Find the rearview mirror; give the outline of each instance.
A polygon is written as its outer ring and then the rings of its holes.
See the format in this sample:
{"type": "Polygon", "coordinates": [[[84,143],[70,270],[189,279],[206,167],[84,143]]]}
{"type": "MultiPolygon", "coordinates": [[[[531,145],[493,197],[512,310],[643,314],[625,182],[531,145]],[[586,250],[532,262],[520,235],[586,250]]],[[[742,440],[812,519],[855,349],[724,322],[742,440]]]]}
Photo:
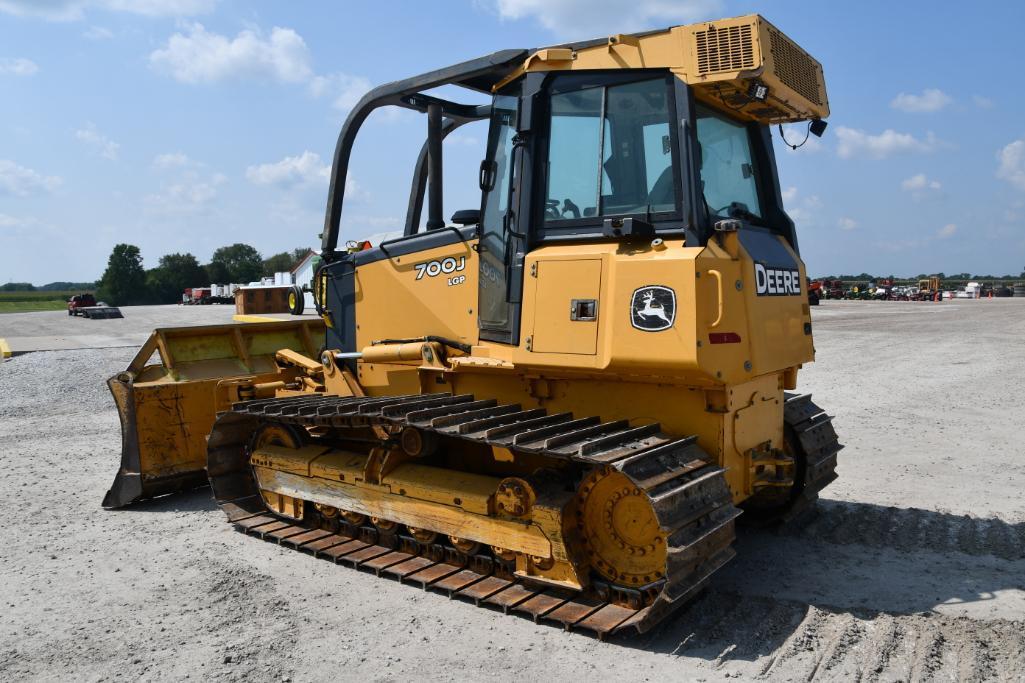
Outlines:
{"type": "Polygon", "coordinates": [[[477,225],[480,221],[480,211],[477,209],[467,209],[465,210],[459,210],[454,213],[451,218],[452,222],[458,225],[464,226],[477,225]]]}

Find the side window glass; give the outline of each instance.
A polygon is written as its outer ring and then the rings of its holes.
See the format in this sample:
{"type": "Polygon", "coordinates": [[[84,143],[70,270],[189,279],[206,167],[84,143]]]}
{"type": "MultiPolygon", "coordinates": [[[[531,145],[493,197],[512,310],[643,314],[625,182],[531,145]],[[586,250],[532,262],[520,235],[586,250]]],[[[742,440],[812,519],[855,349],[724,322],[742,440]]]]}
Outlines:
{"type": "Polygon", "coordinates": [[[598,149],[601,142],[601,116],[603,91],[600,87],[554,95],[551,99],[551,125],[549,147],[547,199],[545,209],[545,219],[578,218],[584,215],[594,215],[598,205],[598,149]]]}
{"type": "Polygon", "coordinates": [[[701,148],[701,179],[705,201],[711,214],[722,217],[761,218],[761,210],[758,192],[757,175],[752,156],[749,133],[746,126],[730,120],[703,107],[699,107],[696,129],[699,144],[701,148]]]}
{"type": "Polygon", "coordinates": [[[551,115],[548,163],[548,182],[545,212],[545,223],[578,218],[671,212],[676,210],[678,193],[673,176],[673,151],[670,134],[668,89],[664,77],[619,85],[593,87],[576,91],[554,94],[551,99],[551,115]]]}
{"type": "Polygon", "coordinates": [[[673,186],[672,155],[670,132],[668,122],[645,125],[643,129],[644,154],[647,192],[652,211],[672,211],[675,207],[675,194],[673,186]]]}

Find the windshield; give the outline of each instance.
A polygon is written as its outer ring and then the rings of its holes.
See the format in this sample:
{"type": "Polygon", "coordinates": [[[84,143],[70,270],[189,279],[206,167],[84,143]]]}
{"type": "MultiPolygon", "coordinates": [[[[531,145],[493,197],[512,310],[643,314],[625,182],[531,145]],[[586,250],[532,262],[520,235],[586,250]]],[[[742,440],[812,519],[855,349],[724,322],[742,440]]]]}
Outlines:
{"type": "Polygon", "coordinates": [[[760,221],[762,215],[757,184],[757,175],[752,158],[749,132],[746,127],[699,105],[697,109],[697,136],[701,151],[701,178],[704,200],[711,214],[723,217],[745,218],[760,221]]]}
{"type": "Polygon", "coordinates": [[[599,216],[641,214],[675,211],[677,204],[677,190],[673,175],[673,147],[670,136],[668,90],[665,77],[620,85],[599,86],[552,95],[545,222],[599,216]]]}

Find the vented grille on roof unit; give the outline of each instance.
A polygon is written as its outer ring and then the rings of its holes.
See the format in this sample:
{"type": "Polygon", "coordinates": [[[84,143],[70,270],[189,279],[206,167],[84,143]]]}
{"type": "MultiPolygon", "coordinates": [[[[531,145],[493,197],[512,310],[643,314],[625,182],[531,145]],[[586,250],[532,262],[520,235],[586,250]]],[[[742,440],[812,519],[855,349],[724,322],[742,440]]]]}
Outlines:
{"type": "Polygon", "coordinates": [[[808,100],[817,105],[821,105],[818,70],[814,61],[787,38],[779,32],[770,27],[768,30],[770,38],[770,47],[773,58],[775,73],[783,83],[808,100]]]}
{"type": "Polygon", "coordinates": [[[751,25],[734,26],[718,29],[712,24],[707,30],[695,32],[699,74],[735,71],[755,67],[751,25]]]}

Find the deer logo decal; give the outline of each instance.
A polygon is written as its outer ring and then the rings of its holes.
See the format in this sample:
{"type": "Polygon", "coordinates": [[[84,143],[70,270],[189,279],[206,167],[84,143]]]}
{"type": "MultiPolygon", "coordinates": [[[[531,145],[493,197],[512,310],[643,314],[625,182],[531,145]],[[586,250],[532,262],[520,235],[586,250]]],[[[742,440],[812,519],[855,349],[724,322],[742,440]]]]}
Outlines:
{"type": "Polygon", "coordinates": [[[648,285],[635,290],[632,297],[631,314],[631,322],[634,327],[640,330],[654,332],[664,330],[672,327],[676,312],[676,299],[674,290],[665,286],[653,285],[648,285]]]}

